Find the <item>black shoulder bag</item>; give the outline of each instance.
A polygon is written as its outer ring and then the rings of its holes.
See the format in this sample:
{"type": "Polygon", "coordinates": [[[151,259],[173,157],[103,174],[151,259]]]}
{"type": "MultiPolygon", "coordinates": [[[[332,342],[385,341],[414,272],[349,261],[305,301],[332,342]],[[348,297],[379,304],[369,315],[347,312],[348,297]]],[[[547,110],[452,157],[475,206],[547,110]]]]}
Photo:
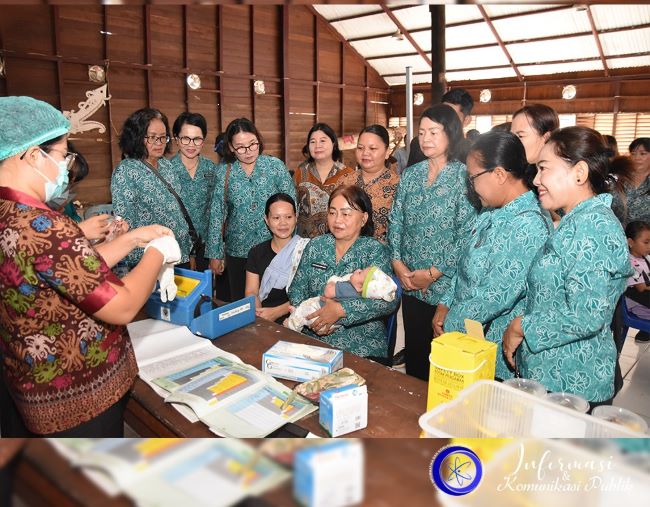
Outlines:
{"type": "Polygon", "coordinates": [[[190,238],[192,242],[192,247],[190,253],[190,269],[195,270],[197,261],[205,257],[205,241],[199,236],[195,227],[187,210],[180,197],[168,181],[164,179],[156,169],[147,162],[143,161],[144,163],[151,171],[165,186],[177,201],[183,216],[188,226],[190,238]]]}

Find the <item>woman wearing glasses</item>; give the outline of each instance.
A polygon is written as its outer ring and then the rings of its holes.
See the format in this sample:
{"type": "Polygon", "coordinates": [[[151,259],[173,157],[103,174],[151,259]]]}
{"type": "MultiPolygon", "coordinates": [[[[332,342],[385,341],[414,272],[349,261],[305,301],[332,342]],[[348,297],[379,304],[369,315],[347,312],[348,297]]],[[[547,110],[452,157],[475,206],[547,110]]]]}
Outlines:
{"type": "Polygon", "coordinates": [[[68,174],[75,158],[68,153],[67,136],[70,124],[61,112],[44,102],[27,97],[1,97],[0,102],[0,330],[0,425],[3,437],[23,437],[43,435],[58,437],[119,437],[123,435],[123,413],[137,368],[132,346],[124,325],[134,317],[151,293],[162,264],[180,260],[180,252],[170,230],[157,225],[132,230],[107,243],[94,247],[73,220],[49,208],[45,203],[61,196],[67,187],[68,174]],[[147,246],[141,262],[121,280],[109,269],[136,246],[147,246]]]}
{"type": "MultiPolygon", "coordinates": [[[[374,230],[372,206],[369,196],[357,186],[339,186],[331,194],[328,205],[328,225],[330,233],[313,238],[305,248],[295,276],[288,290],[289,300],[295,307],[309,298],[322,295],[328,279],[332,276],[341,276],[371,266],[375,266],[388,274],[392,274],[387,247],[373,237],[374,230]]],[[[316,319],[304,333],[314,335],[334,346],[360,356],[386,358],[388,346],[385,326],[382,317],[393,312],[399,303],[397,299],[390,302],[367,298],[352,298],[339,301],[327,299],[323,307],[308,317],[316,319]],[[330,329],[334,323],[342,325],[334,330],[330,329]]]]}
{"type": "MultiPolygon", "coordinates": [[[[188,226],[177,200],[163,180],[167,182],[177,193],[181,192],[181,185],[172,165],[164,156],[169,150],[170,137],[167,117],[157,109],[145,108],[132,113],[125,121],[119,141],[123,159],[114,170],[111,180],[112,203],[115,215],[122,217],[129,225],[131,229],[152,224],[164,225],[173,231],[181,249],[181,262],[188,262],[192,245],[188,226]]],[[[130,267],[136,265],[142,256],[144,250],[137,248],[125,260],[130,267]]]]}
{"type": "MultiPolygon", "coordinates": [[[[207,124],[205,118],[199,113],[182,112],[176,119],[172,128],[174,139],[179,150],[177,154],[170,159],[176,176],[180,184],[180,190],[179,194],[187,210],[193,225],[199,237],[199,244],[204,244],[207,236],[211,199],[217,167],[211,160],[201,155],[201,151],[207,134],[207,124]]],[[[202,271],[208,268],[208,260],[205,258],[203,248],[196,252],[191,252],[190,268],[202,271]]]]}
{"type": "Polygon", "coordinates": [[[469,318],[481,322],[487,339],[498,344],[496,376],[501,379],[513,378],[515,372],[508,366],[502,353],[501,340],[507,325],[514,317],[523,312],[526,289],[526,277],[533,259],[544,244],[552,229],[551,221],[542,213],[538,200],[532,191],[535,169],[527,163],[524,147],[517,136],[509,132],[489,132],[478,137],[467,156],[467,172],[472,191],[476,194],[485,210],[477,217],[475,226],[464,243],[457,270],[451,281],[451,287],[441,298],[433,319],[434,336],[438,336],[444,332],[465,331],[464,319],[469,318]]]}
{"type": "Polygon", "coordinates": [[[457,154],[463,140],[461,123],[456,111],[444,103],[426,109],[421,116],[419,126],[419,145],[427,159],[408,168],[402,175],[389,217],[388,240],[392,257],[393,268],[400,281],[405,292],[402,298],[405,335],[406,373],[427,380],[429,372],[429,357],[432,334],[431,322],[440,298],[450,287],[456,268],[461,248],[475,221],[476,212],[467,195],[467,177],[465,165],[457,160],[457,154]]]}
{"type": "Polygon", "coordinates": [[[295,200],[296,196],[294,184],[284,163],[275,157],[263,154],[263,141],[255,125],[247,118],[237,118],[227,126],[224,144],[224,159],[217,174],[211,208],[206,257],[210,258],[210,267],[216,275],[222,274],[226,264],[232,300],[244,298],[247,256],[251,248],[272,237],[264,220],[265,205],[268,198],[277,193],[286,193],[295,200]]]}

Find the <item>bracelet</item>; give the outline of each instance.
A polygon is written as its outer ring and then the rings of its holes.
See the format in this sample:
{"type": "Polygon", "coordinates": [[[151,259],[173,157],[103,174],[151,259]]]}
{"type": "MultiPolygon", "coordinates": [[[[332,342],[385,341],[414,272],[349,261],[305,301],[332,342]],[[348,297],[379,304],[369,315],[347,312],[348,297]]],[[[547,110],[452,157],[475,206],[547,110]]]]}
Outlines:
{"type": "Polygon", "coordinates": [[[429,275],[432,280],[435,281],[435,279],[431,270],[431,267],[429,267],[428,270],[429,275]]]}

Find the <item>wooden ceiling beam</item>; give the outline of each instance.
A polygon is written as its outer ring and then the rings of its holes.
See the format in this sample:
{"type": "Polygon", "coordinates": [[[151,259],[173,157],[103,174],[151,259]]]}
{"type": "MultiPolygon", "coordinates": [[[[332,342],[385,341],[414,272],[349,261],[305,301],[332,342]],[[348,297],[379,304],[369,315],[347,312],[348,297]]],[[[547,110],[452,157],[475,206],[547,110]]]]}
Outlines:
{"type": "Polygon", "coordinates": [[[596,27],[595,23],[591,9],[589,5],[586,5],[586,10],[592,34],[593,34],[603,67],[604,71],[605,77],[609,77],[609,71],[606,59],[603,50],[598,31],[596,27]]]}
{"type": "Polygon", "coordinates": [[[520,81],[524,81],[524,77],[520,72],[504,43],[493,24],[485,9],[482,5],[476,5],[486,23],[497,41],[510,65],[514,71],[520,81]]]}
{"type": "Polygon", "coordinates": [[[401,33],[405,36],[417,52],[425,61],[430,68],[432,68],[432,63],[430,59],[426,53],[422,49],[409,32],[390,9],[384,5],[382,5],[382,8],[401,33]]]}

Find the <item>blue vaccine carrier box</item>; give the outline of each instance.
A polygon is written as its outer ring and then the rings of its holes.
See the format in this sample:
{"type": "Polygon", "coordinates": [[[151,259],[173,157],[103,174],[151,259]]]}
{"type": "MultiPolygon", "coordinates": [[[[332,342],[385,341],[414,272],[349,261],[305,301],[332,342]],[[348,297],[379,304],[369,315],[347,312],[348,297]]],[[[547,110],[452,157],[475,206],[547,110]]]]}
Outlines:
{"type": "Polygon", "coordinates": [[[169,322],[174,324],[188,327],[193,334],[210,339],[214,339],[225,334],[255,321],[255,303],[254,296],[250,296],[235,302],[214,308],[212,297],[212,273],[210,269],[200,272],[182,268],[175,268],[175,280],[178,290],[175,300],[162,303],[159,288],[154,291],[147,301],[145,308],[148,315],[152,318],[169,322]]]}

